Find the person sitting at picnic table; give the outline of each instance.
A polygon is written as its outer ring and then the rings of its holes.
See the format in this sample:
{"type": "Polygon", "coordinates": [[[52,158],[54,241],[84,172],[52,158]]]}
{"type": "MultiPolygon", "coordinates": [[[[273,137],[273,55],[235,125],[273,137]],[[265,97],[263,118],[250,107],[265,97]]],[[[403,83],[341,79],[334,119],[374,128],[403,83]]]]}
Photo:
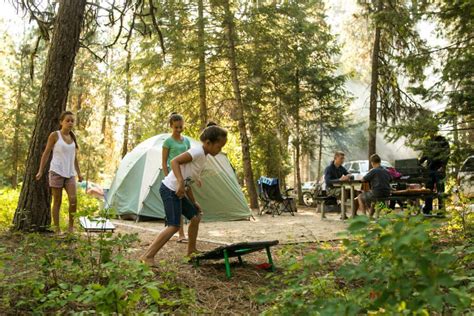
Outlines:
{"type": "Polygon", "coordinates": [[[373,168],[363,177],[363,182],[369,182],[371,190],[361,193],[357,198],[359,206],[359,210],[365,215],[368,207],[370,210],[369,216],[372,217],[373,215],[373,210],[374,209],[370,208],[372,203],[379,199],[388,198],[391,194],[391,188],[390,183],[392,178],[388,171],[381,166],[381,159],[378,154],[373,154],[370,158],[370,162],[373,168]]]}
{"type": "Polygon", "coordinates": [[[341,151],[337,151],[334,155],[334,160],[330,164],[330,165],[326,167],[324,174],[324,178],[326,186],[326,191],[328,196],[332,196],[338,198],[340,197],[342,188],[340,187],[336,187],[332,184],[336,181],[347,181],[351,179],[351,175],[348,172],[343,165],[345,157],[345,153],[341,151]]]}

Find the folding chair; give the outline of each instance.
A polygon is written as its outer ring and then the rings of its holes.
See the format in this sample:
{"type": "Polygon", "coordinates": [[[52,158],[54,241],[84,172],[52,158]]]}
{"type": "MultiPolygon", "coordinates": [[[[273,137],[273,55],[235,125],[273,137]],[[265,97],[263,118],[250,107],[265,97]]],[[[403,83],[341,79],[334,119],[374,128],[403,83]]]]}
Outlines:
{"type": "Polygon", "coordinates": [[[288,196],[288,193],[293,190],[292,188],[285,191],[285,195],[282,195],[280,190],[279,179],[273,178],[262,177],[258,180],[261,181],[262,186],[262,190],[267,197],[270,201],[269,206],[272,211],[272,216],[276,214],[280,216],[282,212],[289,212],[293,217],[296,210],[293,205],[294,205],[294,199],[288,196]]]}
{"type": "Polygon", "coordinates": [[[271,211],[270,206],[271,201],[266,193],[263,188],[262,178],[264,178],[265,177],[261,177],[258,181],[257,179],[257,191],[260,202],[260,203],[262,206],[260,210],[259,211],[259,215],[262,215],[266,213],[267,212],[271,211]]]}

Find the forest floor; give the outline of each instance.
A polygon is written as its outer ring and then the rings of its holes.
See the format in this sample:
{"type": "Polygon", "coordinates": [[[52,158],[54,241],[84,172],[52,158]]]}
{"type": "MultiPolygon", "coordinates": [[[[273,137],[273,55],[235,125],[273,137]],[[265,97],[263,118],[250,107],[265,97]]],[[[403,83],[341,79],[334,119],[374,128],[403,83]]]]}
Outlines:
{"type": "MultiPolygon", "coordinates": [[[[177,238],[173,237],[156,256],[157,267],[152,268],[156,282],[160,282],[170,275],[174,275],[176,284],[191,291],[194,298],[191,304],[178,310],[187,313],[218,315],[257,315],[270,307],[258,302],[259,291],[270,284],[269,276],[282,274],[286,271],[281,267],[286,252],[291,250],[298,258],[318,247],[322,241],[329,241],[332,246],[337,247],[338,233],[344,231],[347,226],[345,222],[338,220],[339,214],[333,213],[328,214],[328,220],[321,221],[320,214],[309,208],[300,208],[294,217],[286,212],[280,216],[263,215],[263,216],[254,215],[254,219],[248,221],[214,222],[202,223],[200,227],[198,247],[200,251],[208,251],[224,244],[247,241],[279,240],[280,244],[272,248],[272,255],[277,270],[273,273],[264,269],[260,265],[269,261],[264,250],[243,256],[244,265],[239,265],[237,259],[231,259],[232,278],[227,279],[223,260],[202,262],[198,268],[185,261],[187,244],[177,242],[177,238]]],[[[117,229],[113,235],[128,234],[137,234],[140,241],[127,249],[127,258],[137,261],[164,226],[163,221],[143,222],[112,220],[117,229]]],[[[20,235],[0,235],[0,243],[5,251],[10,265],[14,265],[20,274],[30,266],[22,261],[36,261],[35,256],[44,251],[54,251],[47,248],[30,253],[24,246],[20,247],[23,254],[15,255],[13,250],[20,244],[31,244],[20,235]]],[[[53,236],[31,237],[34,245],[39,245],[53,243],[57,239],[53,236]]],[[[21,278],[14,277],[15,282],[21,284],[21,278]]],[[[81,236],[87,237],[87,233],[80,233],[81,236]]],[[[62,243],[59,237],[58,244],[62,243]]]]}
{"type": "MultiPolygon", "coordinates": [[[[264,251],[256,252],[243,257],[244,265],[239,265],[236,259],[231,261],[232,279],[226,279],[224,261],[205,261],[197,268],[183,260],[188,244],[178,243],[175,235],[164,247],[156,257],[156,261],[161,263],[158,268],[153,268],[157,276],[167,271],[169,264],[177,267],[177,279],[183,284],[195,290],[196,298],[196,310],[206,313],[215,314],[256,315],[263,311],[265,306],[257,304],[255,299],[259,288],[268,285],[268,271],[259,269],[258,265],[267,262],[267,257],[264,251]]],[[[319,214],[314,212],[314,209],[302,208],[293,216],[286,213],[280,216],[265,215],[261,216],[255,215],[252,221],[215,222],[201,223],[200,227],[198,247],[201,251],[211,250],[223,244],[246,241],[279,240],[281,245],[272,248],[272,254],[277,269],[276,273],[282,272],[278,267],[280,256],[286,244],[305,243],[305,251],[315,248],[320,241],[333,241],[340,238],[337,234],[347,227],[345,222],[338,220],[339,214],[330,213],[327,220],[322,221],[319,214]]],[[[138,258],[164,227],[163,222],[158,221],[150,222],[138,222],[118,220],[113,220],[118,232],[125,233],[137,233],[141,241],[138,248],[132,249],[131,256],[138,258]]]]}
{"type": "MultiPolygon", "coordinates": [[[[339,233],[344,231],[347,227],[347,222],[339,220],[339,213],[328,213],[326,220],[321,220],[320,213],[315,212],[315,208],[310,208],[299,206],[297,213],[293,217],[288,213],[273,217],[267,214],[260,216],[255,213],[250,221],[205,222],[201,222],[199,230],[198,240],[218,244],[228,244],[240,242],[262,241],[269,240],[279,240],[280,244],[293,244],[298,243],[327,241],[340,239],[339,233]]],[[[140,237],[145,241],[157,235],[164,227],[163,221],[148,221],[138,222],[122,220],[112,220],[119,231],[139,233],[140,237]]]]}

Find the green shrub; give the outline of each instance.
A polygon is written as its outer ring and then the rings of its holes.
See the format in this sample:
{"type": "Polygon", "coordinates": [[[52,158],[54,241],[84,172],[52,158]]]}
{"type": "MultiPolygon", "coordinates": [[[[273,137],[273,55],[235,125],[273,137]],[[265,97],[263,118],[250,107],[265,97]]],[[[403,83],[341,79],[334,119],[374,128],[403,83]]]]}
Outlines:
{"type": "Polygon", "coordinates": [[[90,235],[86,238],[73,237],[69,239],[60,239],[31,234],[16,238],[20,240],[15,250],[4,247],[0,248],[0,294],[0,309],[10,314],[24,314],[32,312],[38,314],[60,313],[86,311],[108,314],[129,314],[139,312],[176,312],[185,310],[194,300],[194,292],[177,283],[175,271],[168,269],[157,278],[147,266],[128,258],[131,248],[137,241],[137,235],[127,235],[104,233],[97,236],[90,235]]]}
{"type": "Polygon", "coordinates": [[[0,232],[11,226],[13,219],[16,207],[17,207],[20,191],[9,188],[0,189],[0,232]]]}
{"type": "MultiPolygon", "coordinates": [[[[20,194],[20,189],[2,188],[4,189],[0,189],[0,232],[5,230],[11,227],[20,194]]],[[[103,202],[89,195],[85,194],[83,190],[78,188],[77,193],[77,200],[78,204],[77,211],[77,216],[83,216],[92,215],[102,209],[102,204],[103,202]]],[[[66,192],[63,190],[63,198],[60,213],[60,225],[62,230],[67,230],[68,212],[69,204],[66,192]]],[[[109,217],[114,216],[113,212],[108,212],[109,217]]]]}
{"type": "Polygon", "coordinates": [[[274,277],[271,287],[261,291],[259,301],[272,305],[265,314],[330,315],[355,315],[365,313],[392,314],[427,314],[435,312],[442,314],[461,314],[471,308],[474,285],[474,273],[472,263],[474,246],[468,242],[463,246],[439,248],[432,234],[433,225],[419,216],[390,215],[373,224],[364,216],[352,220],[348,230],[348,237],[338,249],[320,248],[305,255],[303,260],[297,260],[292,250],[287,257],[283,275],[274,277]]]}

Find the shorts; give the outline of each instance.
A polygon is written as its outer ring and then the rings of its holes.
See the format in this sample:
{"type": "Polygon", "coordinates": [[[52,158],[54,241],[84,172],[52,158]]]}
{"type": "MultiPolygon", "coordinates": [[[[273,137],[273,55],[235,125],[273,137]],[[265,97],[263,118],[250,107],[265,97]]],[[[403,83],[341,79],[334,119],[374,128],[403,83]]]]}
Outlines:
{"type": "Polygon", "coordinates": [[[372,191],[366,191],[361,193],[361,197],[364,203],[364,204],[368,205],[375,201],[376,199],[372,191]]]}
{"type": "Polygon", "coordinates": [[[342,189],[339,187],[332,187],[327,189],[327,196],[337,197],[335,198],[339,199],[340,198],[342,189]]]}
{"type": "Polygon", "coordinates": [[[361,197],[365,204],[368,205],[374,202],[378,201],[382,201],[386,198],[389,198],[390,195],[379,195],[375,196],[373,191],[366,191],[361,194],[361,197]]]}
{"type": "Polygon", "coordinates": [[[165,226],[171,226],[180,227],[180,221],[181,215],[185,216],[189,220],[198,215],[198,211],[196,207],[185,197],[180,199],[176,194],[175,191],[171,190],[162,183],[160,189],[160,194],[164,205],[165,213],[165,226]]]}
{"type": "Polygon", "coordinates": [[[76,181],[75,176],[74,176],[67,178],[60,175],[53,171],[49,171],[49,186],[52,188],[57,188],[76,187],[76,181]]]}

